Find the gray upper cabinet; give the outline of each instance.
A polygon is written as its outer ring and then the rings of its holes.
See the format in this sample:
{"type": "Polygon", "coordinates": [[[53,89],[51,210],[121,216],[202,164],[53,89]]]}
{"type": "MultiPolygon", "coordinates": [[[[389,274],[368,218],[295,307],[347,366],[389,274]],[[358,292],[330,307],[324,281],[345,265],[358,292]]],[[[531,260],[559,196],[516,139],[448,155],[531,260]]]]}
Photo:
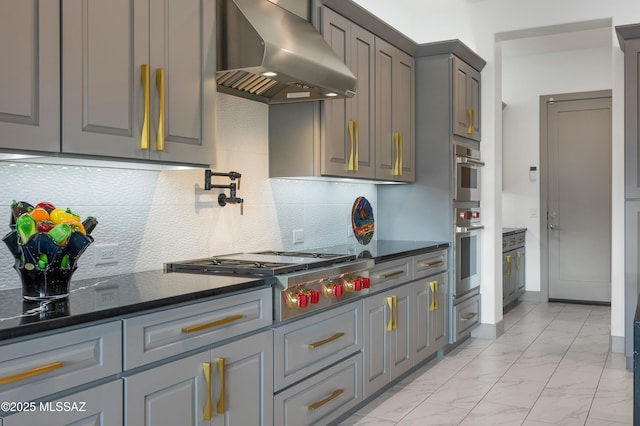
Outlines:
{"type": "Polygon", "coordinates": [[[53,152],[58,152],[60,148],[60,114],[59,110],[60,94],[59,70],[60,66],[59,23],[59,3],[54,1],[18,0],[3,0],[0,4],[0,56],[2,60],[2,72],[0,78],[0,148],[16,150],[31,150],[53,152]]]}
{"type": "Polygon", "coordinates": [[[327,7],[320,7],[322,21],[320,26],[324,38],[357,78],[356,95],[352,98],[293,104],[273,105],[269,107],[270,177],[340,177],[388,181],[411,182],[415,180],[414,162],[415,132],[415,62],[411,56],[355,23],[327,7]]]}
{"type": "Polygon", "coordinates": [[[327,175],[366,178],[375,178],[374,101],[374,58],[375,36],[327,8],[323,8],[322,30],[324,38],[357,78],[357,94],[352,98],[338,100],[324,101],[325,130],[324,141],[321,149],[322,161],[322,174],[327,175]]]}
{"type": "Polygon", "coordinates": [[[640,199],[640,124],[638,103],[640,99],[640,70],[639,66],[640,56],[640,24],[616,27],[621,48],[624,52],[625,80],[625,114],[625,131],[625,199],[640,199]]]}
{"type": "Polygon", "coordinates": [[[213,141],[215,133],[215,0],[188,0],[177,3],[154,0],[145,1],[87,2],[70,0],[64,2],[62,13],[62,152],[133,159],[206,165],[213,164],[213,141]]]}
{"type": "Polygon", "coordinates": [[[455,56],[452,56],[453,85],[452,89],[453,105],[453,133],[459,136],[477,141],[481,141],[481,132],[480,125],[481,121],[480,110],[480,96],[481,92],[480,79],[480,73],[463,61],[455,56]]]}
{"type": "Polygon", "coordinates": [[[413,58],[380,38],[375,39],[375,75],[376,85],[375,96],[376,113],[375,117],[376,129],[376,177],[387,180],[411,182],[415,180],[414,152],[415,146],[415,63],[413,58]]]}

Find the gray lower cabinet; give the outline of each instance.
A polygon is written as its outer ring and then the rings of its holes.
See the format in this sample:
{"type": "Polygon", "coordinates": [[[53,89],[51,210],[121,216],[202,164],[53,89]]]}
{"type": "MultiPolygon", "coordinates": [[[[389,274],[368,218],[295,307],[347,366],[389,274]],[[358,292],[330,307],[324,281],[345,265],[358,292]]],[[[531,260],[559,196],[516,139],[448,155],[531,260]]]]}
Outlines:
{"type": "Polygon", "coordinates": [[[434,276],[422,279],[413,283],[415,311],[415,346],[414,365],[426,359],[436,351],[444,347],[448,342],[448,285],[446,272],[434,276]]]}
{"type": "Polygon", "coordinates": [[[77,426],[81,425],[104,426],[117,426],[123,424],[123,389],[122,380],[118,379],[114,381],[100,385],[53,400],[34,403],[34,412],[21,412],[0,420],[0,425],[7,426],[77,426]]]}
{"type": "Polygon", "coordinates": [[[281,426],[301,426],[315,424],[328,424],[362,401],[361,377],[362,367],[362,353],[359,352],[323,371],[311,378],[289,388],[274,396],[274,425],[281,426]]]}
{"type": "Polygon", "coordinates": [[[0,149],[30,150],[56,152],[60,150],[60,62],[59,23],[60,7],[59,2],[51,1],[40,2],[33,0],[3,0],[0,4],[0,56],[2,60],[2,73],[0,77],[0,149]]]}
{"type": "Polygon", "coordinates": [[[62,9],[62,152],[133,159],[208,165],[215,163],[213,158],[215,84],[215,2],[211,0],[190,0],[166,3],[159,0],[109,3],[94,2],[87,4],[79,0],[68,0],[62,9]]]}
{"type": "Polygon", "coordinates": [[[452,328],[455,339],[457,341],[470,332],[476,325],[480,323],[481,296],[479,294],[453,305],[452,322],[453,320],[452,328]]]}
{"type": "Polygon", "coordinates": [[[384,292],[369,296],[364,301],[364,377],[364,398],[368,397],[411,368],[413,364],[413,327],[412,308],[414,296],[411,285],[402,285],[384,292]]]}
{"type": "Polygon", "coordinates": [[[272,331],[268,330],[164,365],[125,377],[126,425],[132,426],[144,424],[157,426],[196,425],[270,425],[273,417],[272,393],[273,339],[272,331]]]}

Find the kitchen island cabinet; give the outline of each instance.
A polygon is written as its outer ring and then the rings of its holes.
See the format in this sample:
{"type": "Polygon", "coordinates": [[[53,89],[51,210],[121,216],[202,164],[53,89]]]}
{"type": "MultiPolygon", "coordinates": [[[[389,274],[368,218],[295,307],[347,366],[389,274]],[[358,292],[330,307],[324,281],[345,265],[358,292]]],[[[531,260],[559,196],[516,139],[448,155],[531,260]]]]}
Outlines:
{"type": "Polygon", "coordinates": [[[215,80],[215,5],[213,0],[191,0],[178,3],[166,3],[156,0],[114,3],[92,3],[88,5],[78,0],[65,1],[62,11],[62,129],[62,152],[133,159],[208,165],[213,163],[215,80]]]}
{"type": "Polygon", "coordinates": [[[503,231],[503,308],[507,308],[525,293],[525,271],[526,259],[525,236],[526,228],[522,228],[514,229],[508,228],[503,231]]]}
{"type": "Polygon", "coordinates": [[[18,0],[5,0],[0,3],[0,55],[3,64],[0,79],[0,148],[23,151],[60,152],[60,62],[59,23],[60,11],[59,2],[41,2],[18,0]]]}
{"type": "Polygon", "coordinates": [[[239,425],[271,425],[273,416],[272,394],[273,384],[272,366],[273,362],[273,339],[271,330],[244,338],[125,378],[126,412],[126,425],[154,424],[159,426],[190,425],[209,425],[216,426],[239,425]]]}

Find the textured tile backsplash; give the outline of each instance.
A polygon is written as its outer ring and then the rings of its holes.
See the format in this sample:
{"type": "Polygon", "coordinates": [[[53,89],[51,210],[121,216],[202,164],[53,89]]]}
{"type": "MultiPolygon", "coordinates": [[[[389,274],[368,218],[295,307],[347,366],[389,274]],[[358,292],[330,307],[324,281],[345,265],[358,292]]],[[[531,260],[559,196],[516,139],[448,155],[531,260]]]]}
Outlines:
{"type": "MultiPolygon", "coordinates": [[[[31,202],[49,201],[60,207],[70,207],[84,218],[88,215],[98,217],[99,223],[93,234],[95,241],[81,257],[74,279],[104,276],[158,269],[167,261],[202,257],[217,254],[268,249],[303,249],[346,243],[351,208],[356,196],[366,196],[376,208],[376,186],[369,184],[268,179],[268,111],[266,105],[225,95],[218,95],[218,127],[216,171],[226,172],[232,170],[242,173],[242,183],[238,196],[245,199],[244,216],[237,205],[218,206],[217,199],[220,190],[203,191],[204,175],[203,170],[154,171],[0,162],[0,225],[3,219],[9,233],[10,204],[13,199],[31,202]],[[117,243],[119,247],[118,264],[95,265],[94,247],[102,243],[117,243]],[[304,244],[293,244],[293,229],[304,229],[304,244]]],[[[13,260],[5,245],[0,242],[0,289],[20,287],[18,275],[12,268],[13,260]]],[[[214,178],[215,183],[228,184],[228,178],[214,178]]]]}

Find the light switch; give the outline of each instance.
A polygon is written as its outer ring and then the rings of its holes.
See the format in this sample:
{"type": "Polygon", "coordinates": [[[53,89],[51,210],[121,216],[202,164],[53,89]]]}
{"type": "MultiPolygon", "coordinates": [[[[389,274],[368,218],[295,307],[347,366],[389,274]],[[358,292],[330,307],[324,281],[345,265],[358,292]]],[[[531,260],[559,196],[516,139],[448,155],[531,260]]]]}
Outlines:
{"type": "Polygon", "coordinates": [[[532,182],[536,182],[537,180],[537,167],[535,166],[531,166],[529,169],[529,181],[532,182]]]}

